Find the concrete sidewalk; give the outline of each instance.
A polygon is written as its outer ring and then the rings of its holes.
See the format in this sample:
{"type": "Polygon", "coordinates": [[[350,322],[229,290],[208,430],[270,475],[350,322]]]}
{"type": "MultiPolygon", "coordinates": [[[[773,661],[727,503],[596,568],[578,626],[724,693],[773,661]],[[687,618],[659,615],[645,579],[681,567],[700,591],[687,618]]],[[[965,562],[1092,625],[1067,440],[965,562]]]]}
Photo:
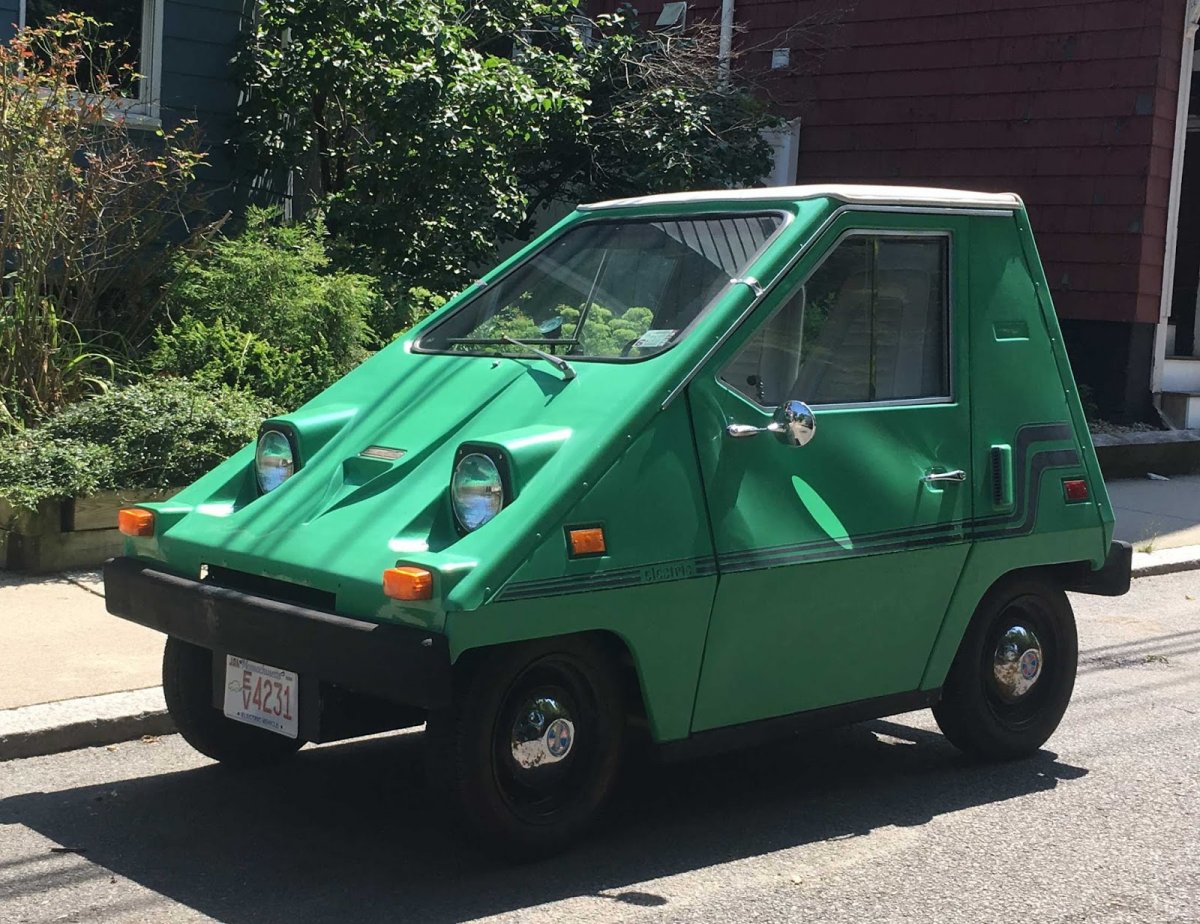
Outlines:
{"type": "MultiPolygon", "coordinates": [[[[106,614],[98,571],[51,576],[29,576],[0,571],[0,760],[115,742],[170,730],[159,689],[163,636],[106,614]]],[[[1163,481],[1144,479],[1111,482],[1108,487],[1117,515],[1117,537],[1135,544],[1134,573],[1146,575],[1200,567],[1200,476],[1182,476],[1163,481]]]]}
{"type": "Polygon", "coordinates": [[[29,576],[0,570],[0,711],[35,704],[159,686],[163,640],[160,634],[109,615],[105,609],[99,572],[29,576]]]}
{"type": "Polygon", "coordinates": [[[1200,475],[1183,475],[1160,481],[1147,478],[1112,481],[1107,485],[1116,517],[1116,538],[1130,542],[1138,552],[1151,552],[1157,550],[1200,545],[1200,475]]]}

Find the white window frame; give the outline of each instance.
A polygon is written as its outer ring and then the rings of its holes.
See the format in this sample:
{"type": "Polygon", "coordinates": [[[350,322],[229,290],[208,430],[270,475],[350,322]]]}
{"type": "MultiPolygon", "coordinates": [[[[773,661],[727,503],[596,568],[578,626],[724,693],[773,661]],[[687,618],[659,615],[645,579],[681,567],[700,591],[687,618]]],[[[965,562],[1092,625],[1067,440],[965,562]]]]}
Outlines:
{"type": "MultiPolygon", "coordinates": [[[[162,59],[164,0],[142,0],[142,43],[139,52],[139,65],[138,96],[112,101],[107,107],[114,119],[122,119],[132,126],[155,128],[161,126],[160,107],[161,67],[162,59]]],[[[22,29],[26,26],[26,0],[18,0],[18,27],[22,29]]]]}

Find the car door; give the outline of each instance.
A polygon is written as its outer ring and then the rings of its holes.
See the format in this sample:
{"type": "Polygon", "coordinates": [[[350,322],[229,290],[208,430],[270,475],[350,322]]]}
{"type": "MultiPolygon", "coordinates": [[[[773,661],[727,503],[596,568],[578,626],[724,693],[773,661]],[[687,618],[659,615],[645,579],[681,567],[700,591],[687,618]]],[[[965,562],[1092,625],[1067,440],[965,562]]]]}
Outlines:
{"type": "Polygon", "coordinates": [[[835,221],[695,378],[688,390],[719,574],[692,724],[696,731],[915,690],[968,551],[963,524],[971,518],[971,459],[967,364],[967,218],[954,214],[847,212],[835,221]],[[767,428],[777,407],[788,400],[805,401],[814,412],[815,434],[805,446],[789,445],[767,428]],[[764,428],[750,437],[730,435],[731,423],[764,428]]]}

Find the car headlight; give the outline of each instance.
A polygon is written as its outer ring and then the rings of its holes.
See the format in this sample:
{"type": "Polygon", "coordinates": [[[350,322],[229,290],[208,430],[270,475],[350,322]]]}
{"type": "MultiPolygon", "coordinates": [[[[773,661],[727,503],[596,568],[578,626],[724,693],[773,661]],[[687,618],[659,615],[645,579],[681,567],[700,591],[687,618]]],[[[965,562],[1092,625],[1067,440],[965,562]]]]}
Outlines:
{"type": "Polygon", "coordinates": [[[504,507],[505,495],[501,474],[497,463],[488,456],[475,451],[463,456],[454,468],[451,484],[451,497],[455,516],[463,528],[469,531],[476,529],[492,519],[504,507]]]}
{"type": "Polygon", "coordinates": [[[277,488],[295,472],[295,459],[291,441],[285,433],[279,430],[268,429],[261,434],[257,445],[255,464],[257,481],[261,491],[266,494],[277,488]]]}

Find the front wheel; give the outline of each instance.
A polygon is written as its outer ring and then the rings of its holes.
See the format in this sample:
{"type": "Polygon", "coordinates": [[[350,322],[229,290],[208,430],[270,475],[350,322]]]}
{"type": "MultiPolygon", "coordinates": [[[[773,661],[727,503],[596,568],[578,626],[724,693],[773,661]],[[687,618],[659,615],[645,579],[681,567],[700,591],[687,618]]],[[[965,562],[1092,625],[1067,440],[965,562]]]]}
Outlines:
{"type": "Polygon", "coordinates": [[[168,711],[179,733],[197,751],[226,765],[244,768],[274,764],[292,755],[302,746],[303,742],[229,719],[213,705],[213,654],[211,650],[168,636],[164,652],[162,673],[164,695],[168,711]]]}
{"type": "Polygon", "coordinates": [[[1057,728],[1071,698],[1076,674],[1078,654],[1077,630],[1071,606],[1063,590],[1042,579],[1024,576],[1003,579],[985,595],[972,619],[943,687],[943,699],[932,710],[939,726],[949,741],[968,753],[992,759],[1013,759],[1036,752],[1057,728]]]}
{"type": "Polygon", "coordinates": [[[429,715],[426,732],[429,768],[433,784],[446,793],[457,808],[463,821],[505,856],[528,858],[556,852],[574,841],[594,820],[614,787],[622,755],[625,721],[622,691],[608,650],[590,638],[573,637],[505,647],[485,654],[472,667],[465,684],[448,710],[429,715]]]}

